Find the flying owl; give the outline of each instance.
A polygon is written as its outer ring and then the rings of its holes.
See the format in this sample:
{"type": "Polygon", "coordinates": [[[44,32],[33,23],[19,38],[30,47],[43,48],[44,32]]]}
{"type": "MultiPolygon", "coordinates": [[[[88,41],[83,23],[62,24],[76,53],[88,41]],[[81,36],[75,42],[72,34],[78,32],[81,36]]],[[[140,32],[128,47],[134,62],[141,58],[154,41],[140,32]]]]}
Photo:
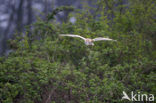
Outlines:
{"type": "Polygon", "coordinates": [[[69,34],[61,34],[58,36],[64,36],[75,37],[80,38],[84,40],[85,45],[92,45],[93,46],[95,41],[103,41],[101,40],[108,41],[117,41],[109,38],[98,37],[93,39],[87,38],[85,38],[79,35],[69,34]]]}

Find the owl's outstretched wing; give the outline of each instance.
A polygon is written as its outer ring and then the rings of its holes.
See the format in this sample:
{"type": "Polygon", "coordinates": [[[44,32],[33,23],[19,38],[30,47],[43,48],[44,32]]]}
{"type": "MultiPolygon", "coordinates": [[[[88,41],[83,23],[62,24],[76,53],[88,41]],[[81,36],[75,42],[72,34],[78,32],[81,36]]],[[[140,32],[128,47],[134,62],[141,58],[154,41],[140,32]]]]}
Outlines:
{"type": "Polygon", "coordinates": [[[61,34],[58,36],[63,36],[76,37],[81,38],[81,39],[85,40],[85,38],[79,35],[67,34],[61,34]]]}
{"type": "Polygon", "coordinates": [[[97,37],[99,38],[94,38],[93,41],[103,41],[101,40],[108,41],[117,41],[109,38],[97,37]]]}

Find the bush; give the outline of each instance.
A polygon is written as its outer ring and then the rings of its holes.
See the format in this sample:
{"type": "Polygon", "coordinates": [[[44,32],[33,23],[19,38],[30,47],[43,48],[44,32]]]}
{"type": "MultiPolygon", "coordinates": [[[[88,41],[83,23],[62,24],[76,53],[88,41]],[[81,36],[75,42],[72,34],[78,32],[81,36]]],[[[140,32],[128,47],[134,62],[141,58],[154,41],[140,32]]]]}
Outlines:
{"type": "MultiPolygon", "coordinates": [[[[97,2],[99,9],[94,11],[94,9],[86,6],[86,11],[77,13],[76,16],[77,21],[74,25],[69,22],[59,24],[55,24],[52,22],[45,22],[41,20],[33,24],[32,30],[28,29],[23,37],[22,33],[18,35],[16,39],[10,41],[10,46],[13,51],[6,57],[0,57],[0,102],[5,103],[65,103],[69,102],[74,103],[118,103],[128,101],[121,101],[122,91],[128,91],[126,92],[136,91],[145,92],[154,94],[156,93],[155,82],[155,73],[156,63],[153,51],[153,43],[149,40],[144,38],[146,32],[150,32],[149,30],[145,29],[140,30],[137,24],[140,25],[142,18],[135,12],[139,9],[132,4],[133,13],[128,8],[120,14],[119,10],[110,9],[106,11],[108,5],[112,5],[110,1],[107,6],[106,3],[97,2]],[[118,41],[116,42],[96,42],[94,47],[85,46],[83,42],[77,38],[59,37],[60,33],[71,33],[93,38],[98,36],[109,37],[118,41]],[[114,17],[109,19],[111,12],[114,17]],[[91,12],[93,12],[97,15],[92,15],[91,12]],[[134,19],[137,15],[138,19],[134,19]],[[135,14],[133,16],[129,13],[135,14]]],[[[149,11],[148,14],[154,11],[149,11]]],[[[115,7],[121,6],[119,5],[115,7]]]]}

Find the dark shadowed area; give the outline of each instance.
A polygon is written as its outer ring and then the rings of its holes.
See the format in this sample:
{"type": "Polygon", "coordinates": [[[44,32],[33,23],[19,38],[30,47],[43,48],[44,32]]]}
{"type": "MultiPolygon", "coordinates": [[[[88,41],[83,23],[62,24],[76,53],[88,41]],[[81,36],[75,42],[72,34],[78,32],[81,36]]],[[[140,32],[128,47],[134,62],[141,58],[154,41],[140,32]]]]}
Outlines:
{"type": "MultiPolygon", "coordinates": [[[[47,15],[53,11],[56,7],[63,6],[72,6],[76,8],[80,8],[81,7],[81,3],[80,5],[81,0],[0,0],[0,55],[7,53],[7,50],[9,53],[9,49],[7,45],[7,40],[14,37],[14,33],[17,32],[24,32],[25,30],[25,26],[33,23],[38,19],[36,18],[41,18],[45,20],[47,15]]],[[[68,15],[68,12],[62,12],[58,14],[57,15],[57,22],[60,22],[65,21],[68,15]]]]}
{"type": "Polygon", "coordinates": [[[0,0],[0,103],[137,103],[155,103],[156,89],[156,0],[0,0]]]}

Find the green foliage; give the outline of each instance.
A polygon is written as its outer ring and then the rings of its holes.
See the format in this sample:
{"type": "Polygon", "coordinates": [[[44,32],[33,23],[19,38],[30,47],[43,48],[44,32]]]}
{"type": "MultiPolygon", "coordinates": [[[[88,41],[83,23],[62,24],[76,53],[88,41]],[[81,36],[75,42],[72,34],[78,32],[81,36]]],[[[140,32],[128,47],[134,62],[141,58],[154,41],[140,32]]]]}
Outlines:
{"type": "Polygon", "coordinates": [[[130,92],[133,91],[137,91],[155,94],[156,93],[155,80],[156,56],[155,50],[153,45],[155,45],[151,39],[151,35],[147,34],[156,32],[154,28],[155,23],[152,18],[154,14],[152,0],[150,0],[145,3],[140,0],[131,0],[129,5],[121,4],[121,0],[110,0],[106,2],[99,0],[96,4],[98,9],[84,5],[85,10],[77,11],[76,16],[77,20],[74,25],[69,22],[60,24],[48,23],[41,20],[32,25],[33,30],[27,29],[25,35],[17,33],[17,38],[14,40],[10,40],[10,48],[14,50],[6,57],[0,57],[0,102],[5,103],[68,103],[66,102],[75,103],[127,103],[127,101],[121,101],[122,91],[130,92]],[[81,35],[81,36],[93,38],[98,36],[105,37],[109,36],[111,38],[117,40],[117,42],[106,42],[108,41],[95,42],[95,46],[92,47],[84,45],[83,41],[77,38],[60,37],[57,35],[62,33],[71,33],[81,35]],[[145,4],[152,5],[147,9],[145,4]],[[146,15],[144,10],[148,11],[146,15]],[[112,6],[116,4],[116,7],[112,6]]]}
{"type": "Polygon", "coordinates": [[[54,19],[54,16],[58,14],[59,12],[64,11],[73,11],[75,9],[73,7],[69,6],[63,6],[59,7],[53,10],[51,14],[48,14],[47,19],[48,21],[54,19]]]}

